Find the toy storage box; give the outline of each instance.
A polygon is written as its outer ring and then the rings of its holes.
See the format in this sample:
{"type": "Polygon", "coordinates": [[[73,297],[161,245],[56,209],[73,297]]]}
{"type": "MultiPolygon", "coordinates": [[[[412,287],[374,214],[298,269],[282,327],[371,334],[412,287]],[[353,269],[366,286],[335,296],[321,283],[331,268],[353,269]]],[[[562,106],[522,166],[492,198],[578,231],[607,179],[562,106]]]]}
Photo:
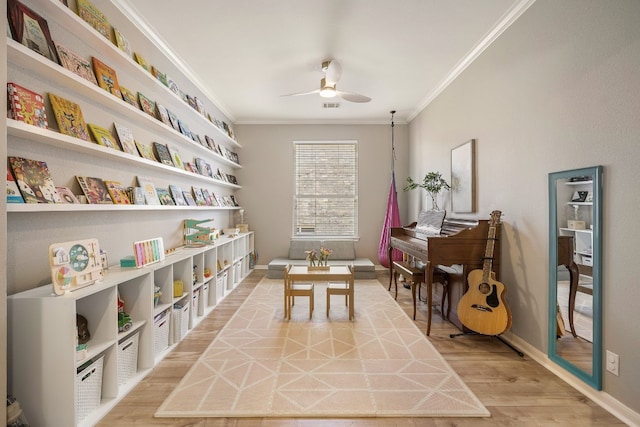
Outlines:
{"type": "Polygon", "coordinates": [[[86,366],[76,374],[76,398],[76,423],[79,423],[94,410],[100,406],[101,399],[103,366],[104,356],[100,356],[98,359],[86,366]]]}
{"type": "Polygon", "coordinates": [[[138,351],[139,334],[137,331],[136,333],[120,342],[118,345],[118,385],[121,385],[127,382],[137,371],[138,351]]]}
{"type": "Polygon", "coordinates": [[[170,321],[169,310],[166,310],[155,317],[154,322],[153,333],[154,351],[154,356],[157,356],[167,349],[169,345],[169,333],[170,321]]]}
{"type": "Polygon", "coordinates": [[[174,305],[173,312],[173,320],[174,342],[178,342],[186,335],[188,331],[190,308],[191,302],[188,300],[186,300],[183,306],[178,305],[174,305]]]}

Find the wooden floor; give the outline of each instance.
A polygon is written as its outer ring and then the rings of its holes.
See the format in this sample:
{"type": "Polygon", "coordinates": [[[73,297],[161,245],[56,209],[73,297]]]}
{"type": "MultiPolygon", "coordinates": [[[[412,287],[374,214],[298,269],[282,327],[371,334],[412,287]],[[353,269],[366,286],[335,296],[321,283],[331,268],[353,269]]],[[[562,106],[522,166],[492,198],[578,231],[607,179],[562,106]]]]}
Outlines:
{"type": "MultiPolygon", "coordinates": [[[[522,358],[498,340],[486,337],[463,336],[452,339],[448,334],[459,332],[453,325],[442,320],[438,312],[434,310],[430,340],[491,413],[491,418],[397,418],[297,419],[163,418],[153,418],[154,412],[255,286],[265,276],[266,270],[255,270],[230,294],[128,395],[97,425],[102,427],[127,426],[221,427],[225,426],[262,427],[340,427],[353,426],[357,427],[470,426],[625,426],[622,422],[526,356],[522,358]]],[[[410,291],[399,286],[398,304],[411,316],[413,308],[410,291]]],[[[417,325],[426,331],[426,304],[418,303],[417,325]]],[[[388,283],[388,274],[380,271],[378,279],[383,283],[388,283]]]]}

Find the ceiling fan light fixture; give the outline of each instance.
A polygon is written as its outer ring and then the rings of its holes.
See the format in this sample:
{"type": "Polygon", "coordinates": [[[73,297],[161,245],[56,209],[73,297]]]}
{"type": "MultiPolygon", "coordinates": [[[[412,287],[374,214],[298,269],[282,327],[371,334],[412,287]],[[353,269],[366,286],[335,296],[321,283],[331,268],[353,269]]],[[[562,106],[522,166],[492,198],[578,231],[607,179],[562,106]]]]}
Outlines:
{"type": "Polygon", "coordinates": [[[337,94],[335,86],[335,84],[331,84],[327,83],[325,78],[323,78],[321,82],[321,88],[319,93],[321,97],[327,98],[331,98],[336,96],[337,94]]]}

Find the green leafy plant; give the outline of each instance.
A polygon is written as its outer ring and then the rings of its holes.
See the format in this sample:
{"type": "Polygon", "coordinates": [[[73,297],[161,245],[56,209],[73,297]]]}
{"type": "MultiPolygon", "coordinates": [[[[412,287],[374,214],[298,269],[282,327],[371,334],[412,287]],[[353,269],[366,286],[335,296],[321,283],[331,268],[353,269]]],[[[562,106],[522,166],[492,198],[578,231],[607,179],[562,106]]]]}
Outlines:
{"type": "Polygon", "coordinates": [[[432,202],[432,206],[434,210],[439,210],[437,199],[437,195],[444,190],[449,190],[451,187],[439,172],[430,172],[426,174],[421,183],[415,181],[410,177],[407,178],[407,186],[402,189],[406,192],[418,188],[422,188],[430,195],[432,202]]]}

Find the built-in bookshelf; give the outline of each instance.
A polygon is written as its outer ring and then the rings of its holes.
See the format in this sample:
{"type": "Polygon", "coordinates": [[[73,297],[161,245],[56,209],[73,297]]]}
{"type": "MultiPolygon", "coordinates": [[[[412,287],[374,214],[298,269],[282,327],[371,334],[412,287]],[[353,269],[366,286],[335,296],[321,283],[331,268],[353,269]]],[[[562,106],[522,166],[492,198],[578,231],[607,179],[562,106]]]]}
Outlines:
{"type": "Polygon", "coordinates": [[[161,358],[212,310],[249,272],[254,262],[254,233],[227,234],[200,248],[183,248],[185,219],[209,221],[220,231],[234,227],[242,201],[236,197],[243,184],[235,176],[242,167],[237,151],[242,148],[235,138],[228,119],[195,80],[109,0],[92,1],[127,40],[132,52],[125,52],[78,16],[74,1],[44,0],[25,0],[21,2],[46,20],[53,40],[88,61],[97,58],[116,72],[120,86],[162,105],[184,124],[178,128],[148,113],[7,36],[7,80],[42,95],[49,126],[43,128],[10,118],[6,120],[7,156],[44,161],[56,186],[67,187],[77,196],[83,193],[75,177],[97,177],[134,187],[141,176],[163,189],[173,185],[187,191],[197,186],[221,197],[224,203],[196,206],[36,203],[7,203],[7,217],[8,369],[8,393],[17,397],[32,425],[93,425],[149,372],[161,358]],[[131,130],[136,141],[151,146],[155,141],[179,153],[182,160],[195,166],[197,158],[213,172],[166,164],[59,132],[48,94],[55,94],[78,105],[86,122],[112,131],[115,122],[131,130]],[[52,294],[48,249],[52,243],[96,238],[106,253],[105,279],[59,297],[52,294]],[[141,268],[120,268],[120,260],[132,254],[132,242],[162,237],[166,249],[173,249],[164,261],[141,268]],[[87,410],[82,397],[97,391],[78,388],[78,371],[100,372],[98,403],[87,410]],[[87,317],[91,337],[86,354],[76,354],[76,313],[87,317]],[[172,88],[141,66],[133,57],[133,52],[143,55],[154,68],[171,76],[172,88]],[[126,331],[118,331],[118,302],[121,298],[132,319],[126,331]],[[183,282],[183,294],[173,296],[174,280],[183,282]],[[130,363],[134,355],[137,363],[133,372],[130,363]]]}

